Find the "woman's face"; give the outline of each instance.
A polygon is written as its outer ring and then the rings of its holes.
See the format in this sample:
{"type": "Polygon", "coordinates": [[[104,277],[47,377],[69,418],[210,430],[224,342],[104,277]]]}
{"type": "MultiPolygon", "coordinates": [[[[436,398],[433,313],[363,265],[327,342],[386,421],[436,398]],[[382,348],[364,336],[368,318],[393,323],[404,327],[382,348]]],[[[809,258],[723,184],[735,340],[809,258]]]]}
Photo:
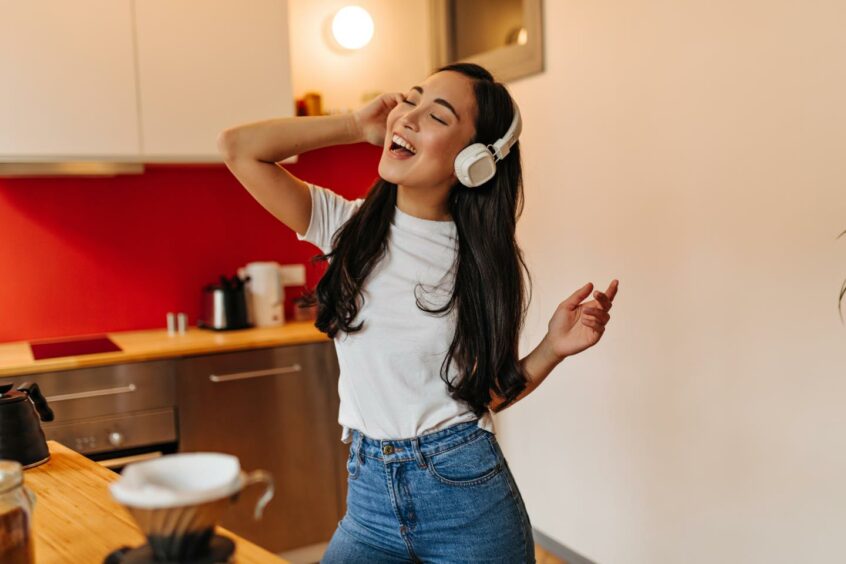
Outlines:
{"type": "Polygon", "coordinates": [[[458,153],[467,146],[475,134],[476,104],[472,80],[464,75],[454,71],[442,71],[429,76],[421,85],[412,87],[403,94],[404,99],[388,114],[385,144],[379,166],[379,175],[387,181],[408,187],[426,187],[451,186],[455,183],[454,160],[458,153]],[[413,154],[397,149],[396,134],[413,147],[413,154]]]}

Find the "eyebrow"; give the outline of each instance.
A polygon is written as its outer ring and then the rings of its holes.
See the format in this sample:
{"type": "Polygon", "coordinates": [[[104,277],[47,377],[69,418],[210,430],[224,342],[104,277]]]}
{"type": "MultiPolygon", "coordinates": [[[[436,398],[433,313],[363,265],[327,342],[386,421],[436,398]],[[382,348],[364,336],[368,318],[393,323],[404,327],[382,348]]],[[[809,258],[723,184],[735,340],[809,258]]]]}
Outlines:
{"type": "MultiPolygon", "coordinates": [[[[460,118],[453,106],[449,102],[442,98],[435,98],[434,102],[442,105],[448,108],[454,115],[459,122],[460,118]]],[[[423,88],[419,86],[413,86],[412,89],[418,91],[422,96],[423,92],[423,88]]]]}

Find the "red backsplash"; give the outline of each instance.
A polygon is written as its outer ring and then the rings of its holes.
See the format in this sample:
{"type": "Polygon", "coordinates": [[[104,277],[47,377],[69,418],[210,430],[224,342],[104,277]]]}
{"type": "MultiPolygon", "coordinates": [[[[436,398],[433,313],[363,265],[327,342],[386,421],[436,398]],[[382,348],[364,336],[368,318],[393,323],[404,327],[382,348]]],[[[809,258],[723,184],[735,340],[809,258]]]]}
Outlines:
{"type": "MultiPolygon", "coordinates": [[[[319,251],[312,245],[297,240],[294,232],[275,219],[258,204],[223,165],[148,165],[144,175],[106,178],[0,178],[0,342],[164,327],[167,311],[187,313],[192,326],[200,315],[202,287],[254,260],[272,260],[284,264],[305,263],[308,286],[314,287],[325,267],[312,266],[308,260],[319,251]]],[[[380,149],[367,143],[327,148],[301,155],[298,163],[285,166],[298,177],[328,187],[349,198],[362,197],[376,179],[380,149]]],[[[291,299],[300,295],[303,288],[288,288],[286,315],[291,316],[291,299]]]]}

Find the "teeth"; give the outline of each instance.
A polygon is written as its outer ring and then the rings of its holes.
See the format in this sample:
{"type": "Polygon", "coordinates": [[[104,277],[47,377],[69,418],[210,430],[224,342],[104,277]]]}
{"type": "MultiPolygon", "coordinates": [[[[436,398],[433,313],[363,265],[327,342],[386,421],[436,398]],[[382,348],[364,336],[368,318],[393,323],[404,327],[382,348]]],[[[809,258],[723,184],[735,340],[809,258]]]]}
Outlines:
{"type": "Polygon", "coordinates": [[[392,141],[403,147],[407,149],[416,155],[416,149],[409,143],[400,137],[395,133],[392,138],[392,141]]]}

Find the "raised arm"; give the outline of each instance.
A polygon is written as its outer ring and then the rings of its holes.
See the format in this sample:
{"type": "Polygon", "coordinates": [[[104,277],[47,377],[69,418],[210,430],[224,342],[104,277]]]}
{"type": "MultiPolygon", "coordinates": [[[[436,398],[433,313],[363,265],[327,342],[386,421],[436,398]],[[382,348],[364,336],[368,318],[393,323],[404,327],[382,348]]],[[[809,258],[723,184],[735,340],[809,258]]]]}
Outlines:
{"type": "Polygon", "coordinates": [[[286,158],[326,146],[366,142],[380,146],[384,143],[386,128],[385,124],[388,113],[401,99],[400,93],[385,93],[354,112],[328,116],[305,116],[269,119],[228,128],[218,135],[217,145],[227,167],[255,199],[274,216],[301,235],[308,229],[311,212],[311,198],[307,184],[277,164],[286,158]]]}
{"type": "Polygon", "coordinates": [[[307,184],[277,164],[288,157],[322,147],[363,141],[363,135],[358,121],[353,113],[328,116],[306,116],[269,119],[228,128],[219,134],[217,144],[226,165],[237,179],[260,204],[283,223],[301,235],[308,229],[311,210],[311,198],[307,184]]]}

